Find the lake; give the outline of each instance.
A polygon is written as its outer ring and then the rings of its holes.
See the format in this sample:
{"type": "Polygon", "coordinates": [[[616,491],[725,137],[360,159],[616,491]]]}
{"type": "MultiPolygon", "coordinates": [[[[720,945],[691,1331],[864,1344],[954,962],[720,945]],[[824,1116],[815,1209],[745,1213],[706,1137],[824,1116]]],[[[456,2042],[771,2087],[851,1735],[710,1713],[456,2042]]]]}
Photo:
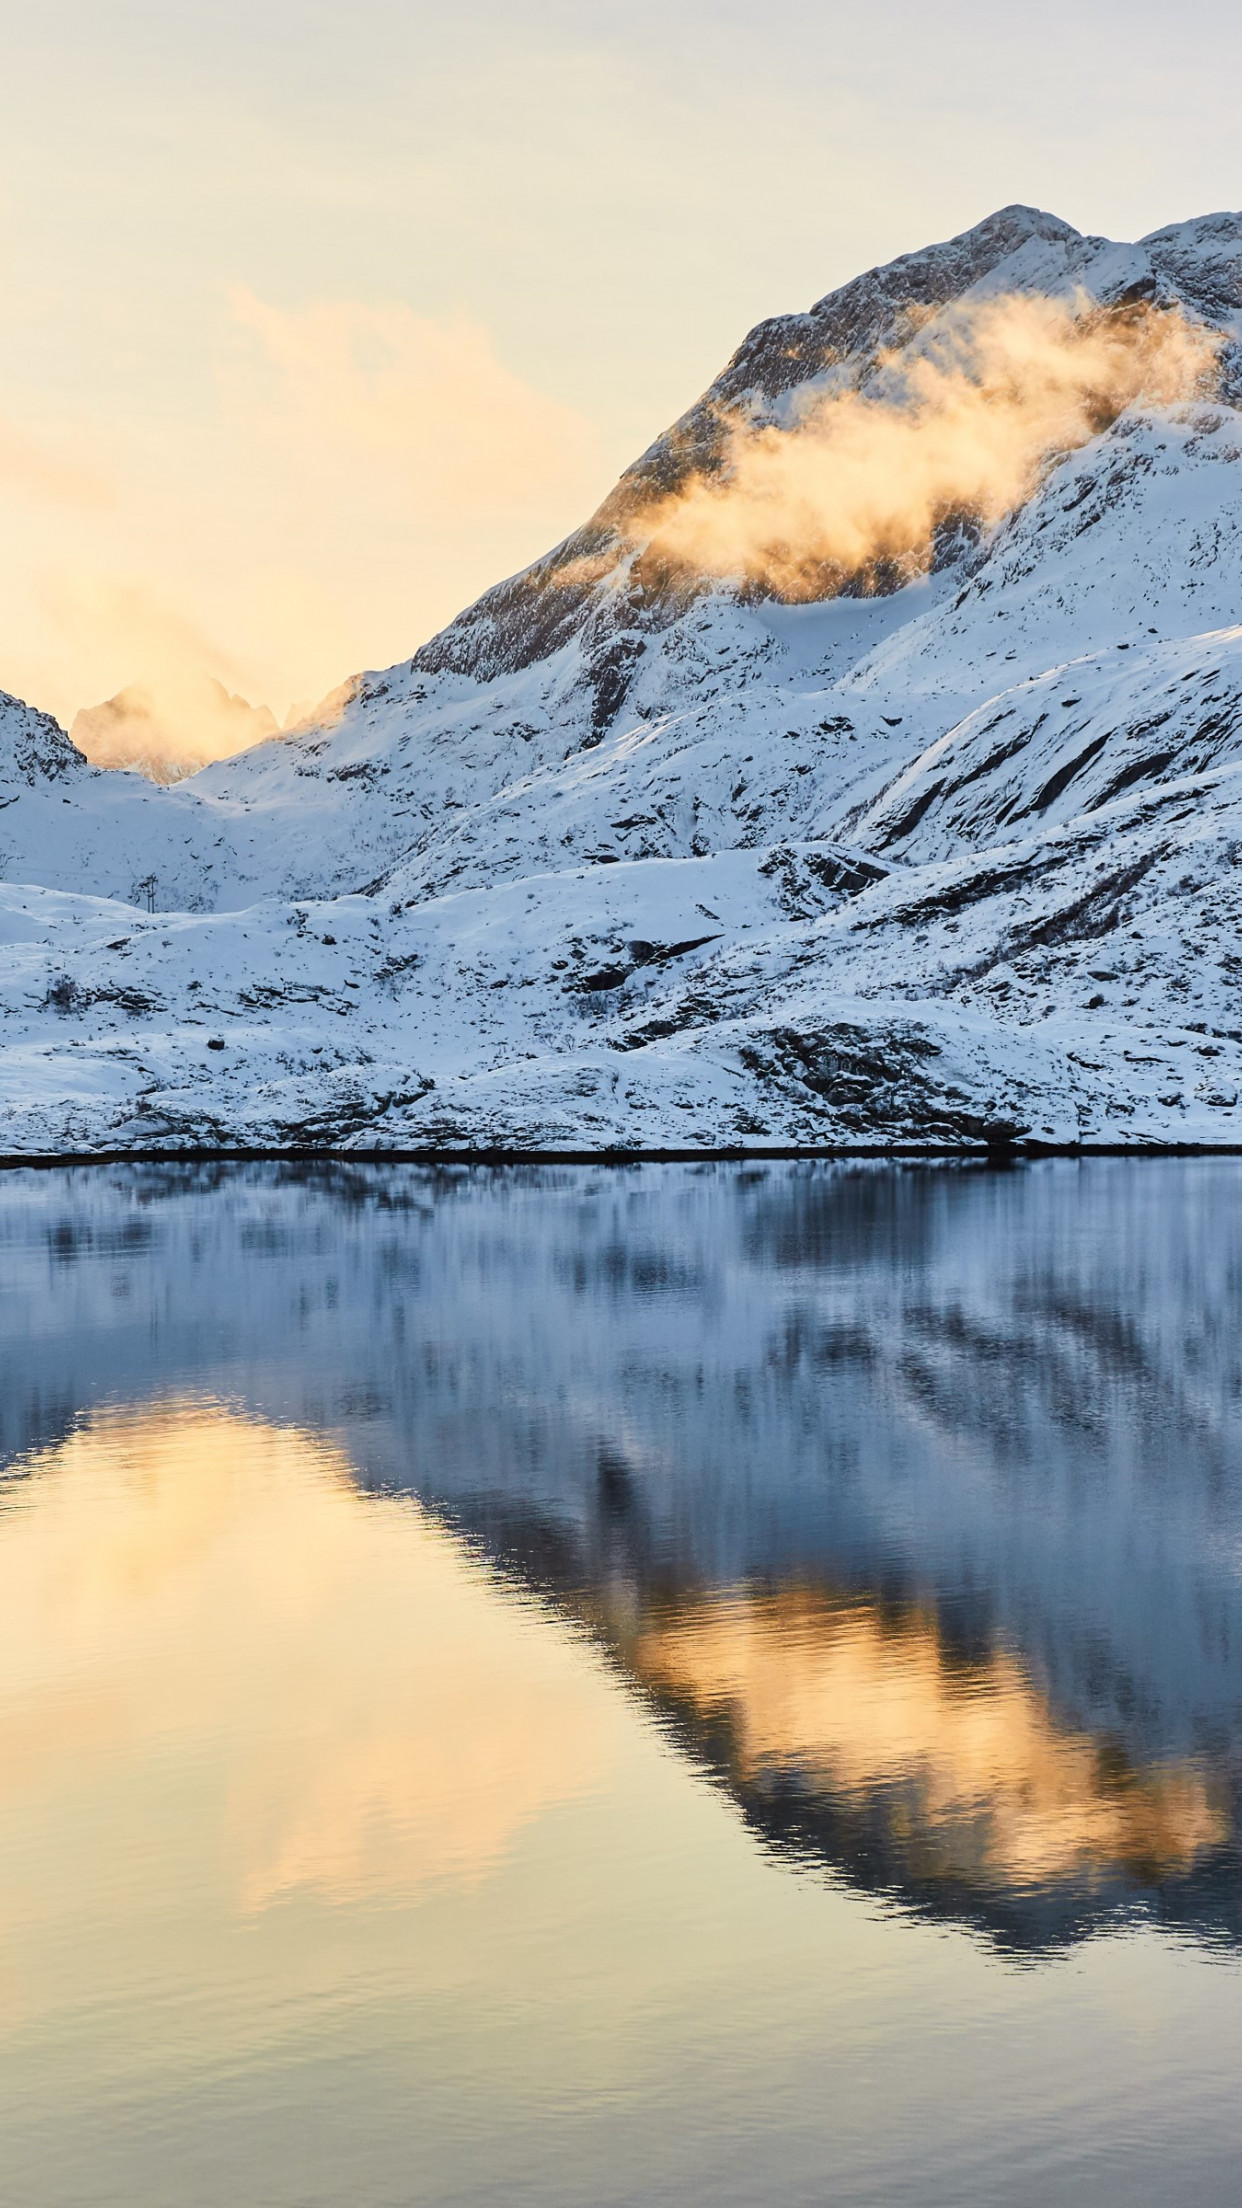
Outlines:
{"type": "Polygon", "coordinates": [[[1047,1160],[1010,1166],[789,1163],[487,1169],[325,1164],[106,1165],[0,1176],[0,2165],[21,2208],[765,2207],[1236,2203],[1242,2114],[1242,1160],[1047,1160]]]}

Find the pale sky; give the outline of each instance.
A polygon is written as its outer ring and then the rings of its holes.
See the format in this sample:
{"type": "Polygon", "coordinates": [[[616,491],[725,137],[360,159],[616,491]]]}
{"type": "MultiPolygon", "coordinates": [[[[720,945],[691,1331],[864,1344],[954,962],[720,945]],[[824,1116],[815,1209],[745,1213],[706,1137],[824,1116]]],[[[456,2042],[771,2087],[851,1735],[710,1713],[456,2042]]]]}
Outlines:
{"type": "Polygon", "coordinates": [[[1236,93],[1242,56],[1242,10],[1218,0],[1172,13],[1149,0],[927,5],[796,0],[453,0],[0,0],[0,502],[0,685],[69,718],[130,682],[205,670],[282,715],[358,670],[403,658],[460,606],[581,521],[626,463],[705,386],[755,319],[807,304],[867,265],[959,230],[1010,200],[1034,201],[1086,229],[1131,238],[1160,223],[1242,203],[1236,93]]]}

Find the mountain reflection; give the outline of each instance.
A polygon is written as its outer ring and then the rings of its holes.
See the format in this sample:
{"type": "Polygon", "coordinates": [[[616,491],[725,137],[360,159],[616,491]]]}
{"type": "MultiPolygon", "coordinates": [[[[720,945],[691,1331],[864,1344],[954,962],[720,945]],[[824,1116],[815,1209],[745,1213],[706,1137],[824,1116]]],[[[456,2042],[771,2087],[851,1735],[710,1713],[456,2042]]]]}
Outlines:
{"type": "Polygon", "coordinates": [[[773,1593],[714,1596],[645,1625],[628,1651],[637,1675],[658,1700],[685,1716],[688,1731],[722,1743],[728,1776],[762,1819],[790,1822],[790,1799],[799,1799],[802,1829],[812,1837],[818,1806],[822,1823],[862,1847],[870,1834],[906,1883],[999,1897],[1100,1891],[1124,1877],[1146,1882],[1186,1873],[1228,1839],[1224,1795],[1201,1765],[1185,1762],[1134,1769],[1098,1738],[1060,1726],[1044,1699],[1007,1652],[968,1665],[953,1661],[931,1616],[835,1604],[820,1594],[796,1589],[773,1593]]]}
{"type": "MultiPolygon", "coordinates": [[[[1242,1168],[1227,1160],[983,1171],[853,1166],[495,1172],[362,1167],[116,1168],[85,1175],[13,1176],[1,1194],[5,1427],[11,1451],[54,1448],[117,1394],[131,1403],[198,1390],[330,1453],[336,1492],[412,1495],[462,1568],[540,1602],[589,1636],[682,1752],[711,1774],[775,1855],[1029,1952],[1047,1951],[1134,1912],[1201,1940],[1242,1944],[1242,1168]]],[[[343,1893],[416,1871],[458,1812],[430,1783],[439,1752],[408,1750],[430,1713],[394,1693],[389,1719],[344,1713],[322,1785],[305,1771],[247,1872],[253,1905],[301,1885],[343,1893]]],[[[504,1784],[476,1805],[485,1850],[590,1770],[590,1725],[470,1683],[465,1636],[450,1659],[464,1685],[446,1723],[443,1770],[472,1738],[504,1784]]],[[[360,1569],[345,1609],[364,1617],[366,1574],[388,1569],[350,1533],[340,1548],[360,1569]]]]}
{"type": "Polygon", "coordinates": [[[1057,1707],[1015,1651],[1003,1645],[963,1653],[933,1608],[805,1584],[676,1589],[665,1563],[651,1585],[630,1574],[614,1541],[595,1579],[585,1576],[582,1549],[547,1527],[510,1517],[502,1531],[481,1505],[471,1529],[507,1578],[543,1594],[591,1632],[687,1756],[714,1776],[776,1859],[835,1875],[914,1912],[968,1923],[1011,1951],[1053,1950],[1135,1912],[1202,1939],[1242,1944],[1238,1734],[1223,1736],[1193,1754],[1138,1759],[1118,1734],[1088,1728],[1057,1707]]]}

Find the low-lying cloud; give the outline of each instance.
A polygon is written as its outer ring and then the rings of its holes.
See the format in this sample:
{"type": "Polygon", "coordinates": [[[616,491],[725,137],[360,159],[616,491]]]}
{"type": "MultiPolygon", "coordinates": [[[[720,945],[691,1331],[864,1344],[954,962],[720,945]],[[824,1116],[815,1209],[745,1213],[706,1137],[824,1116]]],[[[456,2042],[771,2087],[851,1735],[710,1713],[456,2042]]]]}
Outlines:
{"type": "Polygon", "coordinates": [[[207,764],[262,742],[279,731],[275,716],[266,705],[255,706],[201,670],[191,669],[147,683],[133,683],[100,705],[77,712],[70,729],[71,739],[90,761],[99,767],[137,770],[160,784],[180,780],[207,764]]]}
{"type": "Polygon", "coordinates": [[[356,477],[358,469],[378,471],[405,508],[427,523],[460,528],[464,519],[582,495],[602,467],[598,438],[583,415],[524,381],[501,361],[487,331],[461,317],[437,319],[417,315],[402,304],[323,300],[297,311],[287,311],[238,288],[231,300],[233,326],[248,344],[230,379],[233,398],[259,423],[268,446],[293,450],[301,473],[334,463],[356,477]]]}
{"type": "Polygon", "coordinates": [[[823,597],[852,578],[882,569],[912,575],[929,566],[938,528],[958,517],[991,527],[1025,502],[1052,456],[1082,446],[1133,404],[1167,407],[1205,392],[1213,384],[1221,339],[1178,312],[1144,305],[1111,310],[1011,294],[938,321],[917,346],[883,356],[871,390],[822,390],[805,396],[787,425],[758,424],[740,412],[728,416],[721,472],[701,474],[634,520],[631,535],[659,559],[705,576],[735,579],[791,600],[823,597]]]}
{"type": "Polygon", "coordinates": [[[202,626],[142,584],[112,582],[85,574],[64,574],[46,586],[51,611],[60,626],[100,668],[113,669],[123,678],[111,696],[80,709],[70,722],[71,739],[94,764],[110,768],[136,768],[158,781],[172,781],[277,733],[278,721],[266,705],[252,705],[239,690],[251,687],[255,670],[237,661],[202,626]]]}

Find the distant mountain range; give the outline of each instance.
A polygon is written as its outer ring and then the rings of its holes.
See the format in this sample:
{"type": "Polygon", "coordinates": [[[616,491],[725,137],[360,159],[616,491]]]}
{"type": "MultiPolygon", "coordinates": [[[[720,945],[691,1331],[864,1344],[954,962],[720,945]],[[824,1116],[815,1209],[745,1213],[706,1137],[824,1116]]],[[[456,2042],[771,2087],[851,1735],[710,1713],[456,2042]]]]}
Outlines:
{"type": "Polygon", "coordinates": [[[583,530],[470,608],[403,666],[352,680],[300,727],[166,789],[92,768],[54,722],[13,700],[0,701],[0,925],[5,933],[0,1074],[9,1152],[250,1145],[472,1149],[1242,1143],[1242,214],[1216,214],[1119,245],[1017,206],[751,332],[717,382],[629,471],[583,530]]]}

